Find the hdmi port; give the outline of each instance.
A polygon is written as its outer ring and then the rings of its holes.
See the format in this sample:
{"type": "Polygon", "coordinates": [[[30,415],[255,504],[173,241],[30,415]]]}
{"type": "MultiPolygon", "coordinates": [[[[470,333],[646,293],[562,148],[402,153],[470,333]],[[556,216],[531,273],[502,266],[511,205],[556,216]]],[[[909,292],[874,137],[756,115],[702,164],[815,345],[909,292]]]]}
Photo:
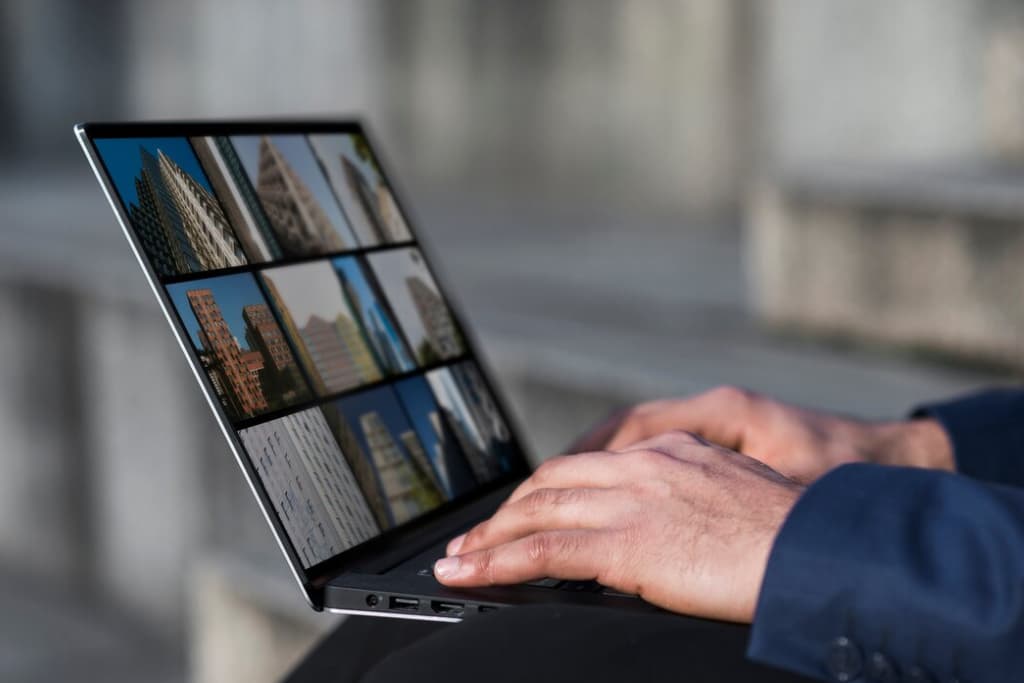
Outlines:
{"type": "Polygon", "coordinates": [[[431,601],[431,608],[434,613],[450,616],[462,616],[464,612],[464,605],[460,603],[440,601],[431,601]]]}
{"type": "Polygon", "coordinates": [[[401,597],[397,596],[393,596],[389,598],[389,607],[393,609],[411,611],[418,611],[419,604],[419,600],[414,598],[401,597]]]}

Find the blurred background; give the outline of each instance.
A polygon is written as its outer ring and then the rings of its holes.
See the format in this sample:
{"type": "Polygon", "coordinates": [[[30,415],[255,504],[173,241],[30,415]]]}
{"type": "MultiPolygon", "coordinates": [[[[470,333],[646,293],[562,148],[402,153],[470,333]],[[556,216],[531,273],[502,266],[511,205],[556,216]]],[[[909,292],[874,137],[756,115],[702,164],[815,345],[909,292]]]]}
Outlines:
{"type": "Polygon", "coordinates": [[[628,402],[736,383],[806,404],[867,417],[901,416],[917,402],[1019,377],[1024,355],[1024,10],[1016,0],[393,0],[182,0],[3,0],[0,14],[0,399],[0,680],[36,682],[80,677],[108,681],[277,681],[336,619],[306,609],[70,130],[77,120],[359,114],[369,122],[424,234],[480,336],[538,460],[552,454],[607,410],[628,402]]]}

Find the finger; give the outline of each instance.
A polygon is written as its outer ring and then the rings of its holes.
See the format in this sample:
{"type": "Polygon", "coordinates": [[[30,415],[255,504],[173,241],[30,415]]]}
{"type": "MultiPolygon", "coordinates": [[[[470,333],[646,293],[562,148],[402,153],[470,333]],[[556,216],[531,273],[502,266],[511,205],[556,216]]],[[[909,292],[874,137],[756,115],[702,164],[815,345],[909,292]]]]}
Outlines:
{"type": "Polygon", "coordinates": [[[605,450],[606,445],[617,435],[629,418],[631,410],[627,408],[614,411],[607,417],[577,439],[566,450],[566,454],[571,454],[601,450],[605,450]]]}
{"type": "Polygon", "coordinates": [[[558,456],[548,459],[539,466],[532,475],[522,482],[512,493],[503,505],[507,505],[540,488],[607,488],[621,483],[623,472],[622,464],[615,453],[597,452],[558,456]]]}
{"type": "Polygon", "coordinates": [[[696,434],[676,430],[647,439],[619,452],[624,455],[646,451],[652,451],[688,463],[709,462],[709,458],[728,458],[738,465],[763,477],[767,477],[781,481],[796,481],[774,469],[769,465],[751,456],[711,442],[696,434]]]}
{"type": "MultiPolygon", "coordinates": [[[[654,435],[674,429],[680,429],[699,434],[710,441],[733,450],[742,450],[746,425],[751,405],[759,398],[753,392],[733,387],[719,387],[688,398],[653,403],[635,418],[644,421],[644,435],[654,435]]],[[[622,438],[615,437],[605,446],[609,450],[618,450],[638,440],[624,433],[622,438]]]]}
{"type": "Polygon", "coordinates": [[[623,501],[620,493],[613,489],[577,488],[573,489],[538,489],[514,502],[499,508],[491,518],[479,524],[463,536],[449,543],[448,554],[465,553],[489,547],[494,547],[534,533],[546,530],[600,528],[613,524],[623,514],[623,501]]]}
{"type": "Polygon", "coordinates": [[[438,560],[434,567],[434,574],[441,583],[452,586],[481,586],[503,584],[515,584],[546,577],[577,580],[596,579],[611,560],[612,555],[607,533],[591,530],[560,530],[539,532],[498,546],[438,560]]]}
{"type": "Polygon", "coordinates": [[[672,455],[676,455],[673,451],[681,446],[689,446],[705,448],[716,448],[717,446],[698,434],[680,429],[674,429],[635,443],[618,451],[622,453],[629,453],[646,450],[656,450],[672,455]]]}

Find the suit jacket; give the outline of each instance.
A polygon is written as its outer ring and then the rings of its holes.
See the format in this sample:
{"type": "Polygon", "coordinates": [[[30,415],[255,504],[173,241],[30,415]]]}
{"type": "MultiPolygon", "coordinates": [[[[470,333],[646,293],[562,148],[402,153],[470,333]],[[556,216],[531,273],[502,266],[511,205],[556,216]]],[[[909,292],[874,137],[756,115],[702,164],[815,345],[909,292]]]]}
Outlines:
{"type": "Polygon", "coordinates": [[[958,473],[857,464],[839,467],[809,487],[789,515],[774,544],[762,586],[748,649],[750,658],[819,678],[837,681],[970,681],[974,683],[1024,681],[1024,391],[1001,389],[921,408],[915,414],[933,416],[945,427],[953,445],[958,473]]]}

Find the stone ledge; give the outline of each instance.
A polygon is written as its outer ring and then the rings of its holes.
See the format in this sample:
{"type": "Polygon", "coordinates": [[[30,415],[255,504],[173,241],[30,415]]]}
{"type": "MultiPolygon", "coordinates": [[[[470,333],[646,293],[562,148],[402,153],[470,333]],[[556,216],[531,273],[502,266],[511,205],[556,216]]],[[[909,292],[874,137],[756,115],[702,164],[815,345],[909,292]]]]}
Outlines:
{"type": "Polygon", "coordinates": [[[1014,174],[931,171],[893,168],[825,169],[783,173],[756,189],[749,204],[746,251],[751,298],[760,317],[775,326],[941,352],[966,360],[1024,366],[1024,176],[1018,184],[1014,174]]]}

